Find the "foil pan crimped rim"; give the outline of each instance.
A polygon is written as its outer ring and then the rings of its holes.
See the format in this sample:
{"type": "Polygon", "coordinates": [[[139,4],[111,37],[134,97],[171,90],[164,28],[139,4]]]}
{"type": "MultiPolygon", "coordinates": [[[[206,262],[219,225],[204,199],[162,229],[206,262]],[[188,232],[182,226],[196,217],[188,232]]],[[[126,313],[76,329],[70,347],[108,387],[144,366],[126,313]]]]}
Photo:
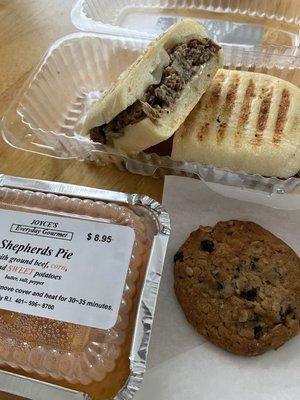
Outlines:
{"type": "Polygon", "coordinates": [[[160,237],[153,238],[156,243],[152,248],[143,287],[141,293],[136,320],[137,331],[142,335],[134,335],[132,344],[130,360],[131,364],[131,374],[126,384],[117,395],[114,400],[127,400],[131,399],[140,387],[146,368],[146,362],[155,309],[162,271],[163,260],[168,239],[167,239],[170,234],[170,221],[168,215],[159,203],[147,196],[139,195],[133,195],[132,200],[134,205],[140,205],[155,210],[156,215],[160,216],[159,220],[161,225],[160,237]]]}
{"type": "MultiPolygon", "coordinates": [[[[130,354],[130,375],[123,387],[115,397],[114,400],[130,400],[140,387],[146,368],[146,361],[155,308],[167,244],[170,233],[170,222],[169,215],[157,201],[145,195],[123,193],[63,183],[15,177],[1,174],[0,179],[0,187],[4,187],[35,191],[97,200],[117,202],[131,206],[141,206],[149,210],[155,218],[158,229],[154,236],[138,306],[130,354]]],[[[9,372],[0,370],[0,389],[12,394],[36,400],[60,400],[62,395],[67,400],[92,400],[88,394],[69,389],[63,387],[9,372]]]]}

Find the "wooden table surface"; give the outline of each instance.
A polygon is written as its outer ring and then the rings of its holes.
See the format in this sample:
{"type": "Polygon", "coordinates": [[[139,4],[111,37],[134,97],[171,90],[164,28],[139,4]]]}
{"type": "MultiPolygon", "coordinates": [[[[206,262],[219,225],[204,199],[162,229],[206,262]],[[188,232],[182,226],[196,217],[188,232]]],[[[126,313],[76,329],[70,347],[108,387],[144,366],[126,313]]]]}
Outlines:
{"type": "MultiPolygon", "coordinates": [[[[57,38],[76,31],[70,20],[70,12],[75,0],[0,0],[0,118],[46,50],[57,38]]],[[[150,178],[119,171],[114,167],[100,167],[83,163],[78,161],[67,161],[50,158],[11,148],[0,139],[0,173],[18,176],[64,182],[120,191],[145,193],[161,202],[163,180],[150,178]]],[[[6,395],[0,392],[0,400],[17,400],[16,396],[6,395]]],[[[295,0],[294,6],[298,5],[300,0],[295,0]]]]}
{"type": "MultiPolygon", "coordinates": [[[[0,118],[32,70],[39,61],[45,51],[57,38],[76,31],[70,20],[70,11],[74,2],[73,0],[0,0],[0,118]]],[[[0,172],[5,174],[78,184],[94,187],[129,192],[137,192],[146,194],[160,201],[163,187],[163,180],[150,178],[119,171],[113,166],[101,167],[90,165],[77,161],[59,160],[14,149],[4,143],[1,138],[0,145],[0,172]]]]}
{"type": "MultiPolygon", "coordinates": [[[[73,0],[0,0],[0,118],[46,50],[57,38],[76,31],[70,20],[70,11],[74,2],[73,0]]],[[[163,187],[163,180],[155,179],[118,171],[114,166],[102,167],[87,164],[77,161],[71,161],[59,160],[14,149],[0,139],[0,173],[18,176],[64,182],[120,191],[144,193],[160,201],[163,187]]],[[[12,400],[17,398],[0,392],[0,400],[12,400]]]]}

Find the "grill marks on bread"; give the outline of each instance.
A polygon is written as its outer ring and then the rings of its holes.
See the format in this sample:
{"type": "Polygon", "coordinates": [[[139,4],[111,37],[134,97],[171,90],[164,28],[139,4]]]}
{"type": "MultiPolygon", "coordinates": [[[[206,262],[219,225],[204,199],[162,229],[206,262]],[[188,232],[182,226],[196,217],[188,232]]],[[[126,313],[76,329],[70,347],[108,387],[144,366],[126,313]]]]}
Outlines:
{"type": "MultiPolygon", "coordinates": [[[[225,80],[225,73],[218,73],[215,77],[213,83],[209,87],[205,94],[202,97],[200,101],[200,106],[204,112],[208,110],[211,104],[215,104],[217,106],[213,110],[212,120],[216,119],[218,115],[218,105],[219,105],[222,86],[225,80]]],[[[205,122],[200,128],[198,134],[198,138],[201,142],[209,132],[210,128],[210,122],[205,122]]],[[[193,112],[198,115],[198,108],[197,105],[193,112]]],[[[188,135],[189,128],[185,131],[188,135]]],[[[192,120],[193,122],[193,117],[192,120]]]]}
{"type": "Polygon", "coordinates": [[[288,82],[266,74],[243,71],[220,69],[209,88],[193,111],[187,118],[174,137],[171,158],[176,161],[189,161],[239,171],[266,176],[275,176],[281,178],[288,178],[297,174],[300,169],[300,151],[299,142],[300,122],[298,106],[300,99],[300,90],[295,86],[288,82]]]}
{"type": "Polygon", "coordinates": [[[233,74],[230,82],[228,88],[224,104],[223,106],[221,115],[219,117],[220,121],[220,125],[217,134],[217,143],[219,143],[224,139],[227,128],[228,121],[232,113],[235,104],[237,92],[240,80],[237,74],[233,74]]]}
{"type": "Polygon", "coordinates": [[[261,94],[260,96],[262,100],[261,101],[258,117],[256,127],[256,131],[254,139],[252,139],[251,143],[258,146],[262,144],[263,140],[264,132],[267,126],[273,94],[273,88],[272,86],[269,90],[262,86],[261,90],[261,94]]]}
{"type": "Polygon", "coordinates": [[[287,118],[288,111],[290,106],[290,94],[287,89],[283,89],[281,96],[281,100],[279,106],[278,114],[276,122],[275,131],[273,138],[273,142],[276,144],[280,143],[283,133],[287,118]]]}
{"type": "MultiPolygon", "coordinates": [[[[255,81],[252,77],[240,79],[238,72],[232,72],[224,75],[224,71],[220,70],[194,110],[195,117],[201,113],[202,117],[197,134],[198,141],[203,141],[209,135],[216,134],[215,142],[220,145],[224,140],[232,139],[233,147],[239,147],[244,139],[253,146],[259,147],[266,141],[270,141],[275,145],[280,144],[284,135],[285,128],[290,105],[290,93],[286,88],[282,89],[277,88],[276,82],[270,82],[267,78],[263,83],[255,81]],[[238,115],[233,124],[228,122],[233,118],[233,113],[238,115]],[[237,95],[239,91],[243,92],[242,99],[237,95]]],[[[184,124],[186,129],[182,133],[182,135],[189,134],[189,117],[184,124]]],[[[191,118],[192,125],[194,118],[191,118]]]]}
{"type": "Polygon", "coordinates": [[[249,114],[251,110],[252,102],[255,95],[255,85],[254,81],[250,78],[248,84],[243,101],[237,124],[237,129],[235,132],[235,136],[234,141],[236,146],[239,146],[242,133],[243,130],[247,124],[249,119],[249,114]]]}

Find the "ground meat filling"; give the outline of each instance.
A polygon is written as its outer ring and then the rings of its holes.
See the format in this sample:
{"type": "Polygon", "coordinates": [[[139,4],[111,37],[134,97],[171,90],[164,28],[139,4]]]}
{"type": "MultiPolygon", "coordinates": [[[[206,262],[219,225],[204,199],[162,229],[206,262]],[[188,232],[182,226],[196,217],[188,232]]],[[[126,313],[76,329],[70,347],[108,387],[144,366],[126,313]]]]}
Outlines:
{"type": "Polygon", "coordinates": [[[105,144],[112,144],[112,139],[122,136],[125,127],[136,123],[145,118],[149,118],[153,121],[157,120],[164,113],[170,110],[180,95],[184,87],[199,70],[200,66],[209,61],[212,56],[221,48],[209,39],[206,38],[201,40],[196,39],[192,39],[185,43],[179,44],[167,52],[170,58],[170,64],[163,69],[162,77],[160,83],[148,87],[142,99],[135,102],[120,113],[111,121],[107,124],[93,128],[90,132],[90,137],[93,141],[105,144]]]}

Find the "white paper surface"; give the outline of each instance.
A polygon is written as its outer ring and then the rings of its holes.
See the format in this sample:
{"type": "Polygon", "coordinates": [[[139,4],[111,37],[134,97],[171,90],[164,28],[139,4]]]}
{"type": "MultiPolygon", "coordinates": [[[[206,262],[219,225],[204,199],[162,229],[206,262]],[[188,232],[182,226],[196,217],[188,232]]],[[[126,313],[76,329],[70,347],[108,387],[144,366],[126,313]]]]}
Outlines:
{"type": "Polygon", "coordinates": [[[226,352],[207,342],[193,330],[187,322],[175,297],[173,289],[173,256],[192,230],[196,229],[199,225],[214,225],[217,221],[232,219],[250,220],[261,225],[285,241],[299,254],[300,250],[299,240],[300,232],[300,212],[278,210],[254,204],[226,198],[215,193],[198,180],[181,177],[167,176],[165,182],[163,204],[170,214],[172,229],[157,306],[150,347],[148,368],[143,385],[136,398],[138,400],[199,400],[300,400],[300,334],[276,351],[270,351],[261,356],[253,357],[239,357],[226,352]]]}

